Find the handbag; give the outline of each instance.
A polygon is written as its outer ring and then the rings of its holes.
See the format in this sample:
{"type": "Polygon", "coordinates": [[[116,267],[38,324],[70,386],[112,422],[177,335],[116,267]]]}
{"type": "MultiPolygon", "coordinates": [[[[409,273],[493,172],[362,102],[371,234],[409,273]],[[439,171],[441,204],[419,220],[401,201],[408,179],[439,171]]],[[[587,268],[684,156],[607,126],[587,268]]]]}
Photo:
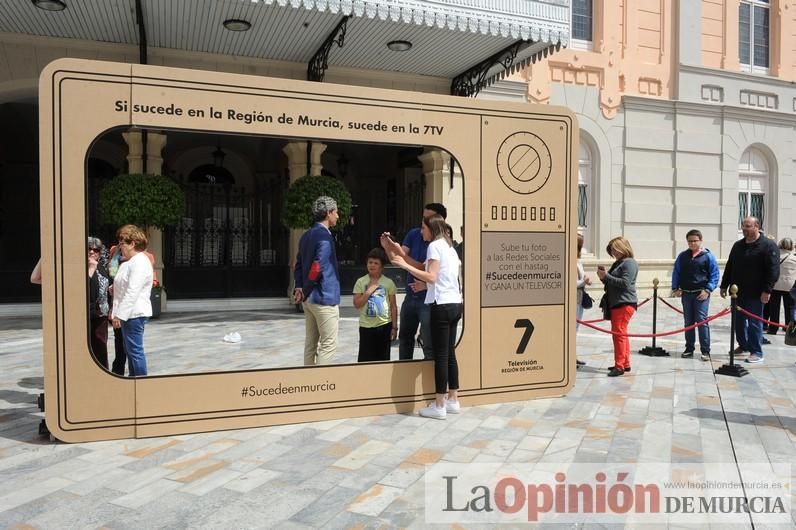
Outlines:
{"type": "Polygon", "coordinates": [[[611,320],[610,308],[608,307],[607,296],[608,295],[605,295],[601,298],[599,306],[601,308],[604,320],[611,320]]]}
{"type": "Polygon", "coordinates": [[[796,321],[791,321],[788,325],[786,330],[784,343],[787,345],[792,346],[796,346],[796,321]]]}
{"type": "Polygon", "coordinates": [[[585,309],[590,309],[594,306],[594,301],[592,297],[584,290],[582,294],[581,306],[585,309]]]}

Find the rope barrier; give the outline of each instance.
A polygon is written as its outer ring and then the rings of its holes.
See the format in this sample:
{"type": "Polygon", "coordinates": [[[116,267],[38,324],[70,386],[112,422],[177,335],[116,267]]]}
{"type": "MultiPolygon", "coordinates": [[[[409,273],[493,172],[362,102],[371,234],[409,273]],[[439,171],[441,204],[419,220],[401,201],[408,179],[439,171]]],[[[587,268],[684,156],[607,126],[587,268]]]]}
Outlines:
{"type": "MultiPolygon", "coordinates": [[[[577,320],[578,323],[585,324],[593,324],[595,323],[604,321],[606,319],[600,318],[596,319],[590,320],[577,320]]],[[[637,309],[651,300],[651,298],[648,298],[643,301],[637,305],[637,309]]]]}
{"type": "Polygon", "coordinates": [[[659,297],[659,300],[665,305],[680,314],[684,314],[684,312],[680,309],[671,304],[664,299],[659,297]]]}
{"type": "Polygon", "coordinates": [[[746,310],[742,307],[738,306],[738,311],[746,315],[769,325],[770,326],[776,326],[783,329],[787,329],[787,325],[785,325],[767,320],[746,310]]]}
{"type": "Polygon", "coordinates": [[[659,337],[672,335],[681,333],[688,330],[694,329],[726,315],[731,313],[731,309],[727,308],[714,315],[709,317],[702,321],[676,330],[650,334],[634,334],[632,333],[624,334],[596,326],[592,322],[586,321],[577,321],[581,324],[601,332],[613,335],[640,338],[659,337]]]}

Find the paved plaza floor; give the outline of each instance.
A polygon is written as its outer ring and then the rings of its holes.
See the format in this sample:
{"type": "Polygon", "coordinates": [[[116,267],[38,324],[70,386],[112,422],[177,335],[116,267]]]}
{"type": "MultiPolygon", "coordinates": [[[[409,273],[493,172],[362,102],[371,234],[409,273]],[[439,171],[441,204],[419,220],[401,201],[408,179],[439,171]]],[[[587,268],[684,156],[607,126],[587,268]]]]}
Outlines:
{"type": "MultiPolygon", "coordinates": [[[[6,317],[0,324],[0,528],[422,528],[429,527],[425,506],[423,477],[429,463],[497,463],[504,464],[709,462],[735,464],[764,462],[793,464],[796,457],[796,348],[785,346],[782,335],[773,336],[763,364],[749,366],[750,375],[740,379],[714,375],[713,370],[728,360],[729,316],[713,324],[713,362],[679,358],[684,344],[680,334],[657,341],[672,357],[647,357],[633,353],[633,372],[614,379],[605,376],[613,358],[610,336],[581,326],[577,351],[588,366],[578,371],[574,389],[564,397],[463,408],[462,413],[439,421],[401,414],[221,432],[76,444],[55,443],[36,434],[41,417],[35,402],[43,387],[40,319],[33,317],[6,317]]],[[[301,358],[303,317],[287,308],[225,312],[168,313],[145,328],[151,373],[288,366],[301,358]],[[220,338],[235,330],[243,336],[241,344],[223,344],[220,338]],[[263,359],[263,344],[270,344],[268,359],[263,359]]],[[[355,355],[357,342],[356,314],[344,308],[340,340],[341,359],[355,355]]],[[[681,315],[660,306],[658,330],[676,329],[682,325],[681,315]]],[[[645,333],[651,330],[651,307],[648,303],[631,323],[631,332],[645,333]]],[[[650,339],[632,339],[633,352],[650,343],[650,339]]],[[[710,314],[727,306],[726,301],[715,298],[710,314]]],[[[752,528],[756,515],[737,528],[752,528]]],[[[478,528],[464,521],[458,528],[478,528]]],[[[602,527],[588,522],[578,527],[602,527]]],[[[757,521],[756,528],[770,527],[757,521]]]]}

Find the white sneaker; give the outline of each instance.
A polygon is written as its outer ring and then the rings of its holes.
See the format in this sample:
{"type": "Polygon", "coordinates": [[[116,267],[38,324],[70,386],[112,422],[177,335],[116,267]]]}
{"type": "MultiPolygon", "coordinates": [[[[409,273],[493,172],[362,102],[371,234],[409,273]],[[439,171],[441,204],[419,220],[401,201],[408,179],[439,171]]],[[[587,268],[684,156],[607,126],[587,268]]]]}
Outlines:
{"type": "Polygon", "coordinates": [[[431,402],[426,408],[420,409],[419,414],[420,416],[429,418],[438,419],[446,419],[446,408],[437,408],[434,402],[431,402]]]}
{"type": "Polygon", "coordinates": [[[452,414],[459,414],[461,409],[460,404],[458,400],[453,400],[445,399],[445,408],[447,413],[452,414]]]}
{"type": "Polygon", "coordinates": [[[701,356],[701,360],[704,361],[710,361],[711,359],[710,354],[708,353],[702,353],[701,356]]]}

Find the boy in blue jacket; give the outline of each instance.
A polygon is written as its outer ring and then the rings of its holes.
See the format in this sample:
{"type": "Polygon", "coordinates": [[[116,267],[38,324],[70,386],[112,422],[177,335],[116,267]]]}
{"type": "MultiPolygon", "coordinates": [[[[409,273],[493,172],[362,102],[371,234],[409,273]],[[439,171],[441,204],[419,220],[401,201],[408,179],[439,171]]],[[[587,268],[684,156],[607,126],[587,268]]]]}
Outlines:
{"type": "MultiPolygon", "coordinates": [[[[688,249],[680,253],[675,262],[672,277],[672,283],[673,295],[682,298],[685,326],[690,326],[707,318],[711,293],[718,285],[720,274],[716,259],[709,249],[702,249],[702,235],[700,231],[693,229],[686,233],[688,249]]],[[[702,361],[710,361],[710,332],[708,323],[698,327],[701,356],[702,361]]],[[[685,331],[686,346],[682,358],[693,358],[695,347],[695,329],[685,331]]]]}

